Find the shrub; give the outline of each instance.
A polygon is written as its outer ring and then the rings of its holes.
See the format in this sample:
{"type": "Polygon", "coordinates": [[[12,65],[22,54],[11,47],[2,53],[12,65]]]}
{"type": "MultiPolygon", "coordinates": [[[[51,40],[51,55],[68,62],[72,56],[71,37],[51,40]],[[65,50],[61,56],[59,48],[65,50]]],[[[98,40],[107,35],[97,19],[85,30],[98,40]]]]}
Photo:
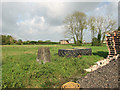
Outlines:
{"type": "Polygon", "coordinates": [[[101,46],[101,44],[97,38],[95,36],[92,40],[92,46],[101,46]]]}
{"type": "Polygon", "coordinates": [[[76,43],[76,45],[77,45],[81,46],[82,44],[82,43],[79,39],[76,43]]]}

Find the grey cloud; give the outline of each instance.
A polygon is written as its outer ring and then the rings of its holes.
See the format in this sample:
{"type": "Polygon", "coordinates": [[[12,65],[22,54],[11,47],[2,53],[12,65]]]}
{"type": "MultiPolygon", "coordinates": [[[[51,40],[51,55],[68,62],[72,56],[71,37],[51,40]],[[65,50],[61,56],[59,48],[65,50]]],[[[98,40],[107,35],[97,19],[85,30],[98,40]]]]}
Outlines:
{"type": "MultiPolygon", "coordinates": [[[[63,21],[65,16],[66,16],[76,10],[79,11],[87,13],[85,14],[93,15],[96,13],[95,10],[101,3],[102,2],[72,2],[52,3],[41,2],[35,3],[31,2],[31,3],[20,2],[16,3],[12,2],[3,2],[2,5],[2,20],[3,26],[2,30],[3,34],[10,34],[17,38],[18,39],[20,38],[24,40],[43,40],[50,39],[54,41],[58,41],[65,38],[63,34],[64,28],[61,27],[64,25],[63,21]],[[45,27],[40,26],[40,18],[38,17],[44,17],[45,21],[46,22],[42,25],[45,27]],[[34,17],[36,21],[33,24],[32,21],[34,19],[34,17]],[[27,24],[20,24],[21,23],[22,23],[23,22],[27,24]],[[17,25],[18,22],[20,25],[22,26],[17,25]],[[39,18],[35,18],[36,17],[37,17],[39,18]],[[25,22],[26,21],[28,22],[25,22]]],[[[86,41],[90,41],[90,37],[87,37],[85,33],[85,37],[86,41]]],[[[108,11],[108,14],[110,10],[107,6],[107,8],[105,8],[106,12],[108,11]]],[[[114,9],[111,10],[114,12],[114,9]]],[[[110,8],[110,5],[109,6],[110,8]]],[[[102,13],[102,10],[101,11],[102,13]]]]}
{"type": "Polygon", "coordinates": [[[120,0],[118,3],[118,26],[120,26],[120,0]]]}
{"type": "Polygon", "coordinates": [[[1,15],[2,11],[2,5],[1,7],[2,3],[0,1],[0,34],[2,34],[2,13],[1,15]]]}
{"type": "MultiPolygon", "coordinates": [[[[63,24],[63,21],[66,16],[74,12],[74,11],[78,11],[82,12],[86,13],[84,12],[92,11],[98,6],[100,2],[93,2],[95,3],[91,2],[86,2],[88,3],[82,2],[65,2],[63,8],[64,6],[64,8],[58,17],[49,18],[48,21],[50,24],[55,25],[59,25],[63,24]]],[[[53,15],[57,13],[58,12],[54,13],[49,13],[53,15]]]]}

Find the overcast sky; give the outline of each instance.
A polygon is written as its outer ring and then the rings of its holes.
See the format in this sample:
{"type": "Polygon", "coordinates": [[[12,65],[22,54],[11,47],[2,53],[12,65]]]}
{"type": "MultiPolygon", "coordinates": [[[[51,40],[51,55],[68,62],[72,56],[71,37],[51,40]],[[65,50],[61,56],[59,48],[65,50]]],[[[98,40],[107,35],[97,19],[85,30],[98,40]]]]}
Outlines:
{"type": "MultiPolygon", "coordinates": [[[[58,41],[64,39],[64,32],[65,30],[63,21],[65,17],[75,11],[78,11],[83,12],[88,16],[111,16],[115,19],[118,20],[118,3],[116,2],[2,2],[2,34],[8,35],[12,35],[15,39],[30,40],[47,40],[58,41]]],[[[91,35],[87,29],[84,33],[84,40],[86,40],[88,42],[92,41],[91,40],[91,35]]],[[[1,26],[1,21],[0,23],[0,28],[1,26]]],[[[1,2],[0,5],[1,7],[1,2]]]]}

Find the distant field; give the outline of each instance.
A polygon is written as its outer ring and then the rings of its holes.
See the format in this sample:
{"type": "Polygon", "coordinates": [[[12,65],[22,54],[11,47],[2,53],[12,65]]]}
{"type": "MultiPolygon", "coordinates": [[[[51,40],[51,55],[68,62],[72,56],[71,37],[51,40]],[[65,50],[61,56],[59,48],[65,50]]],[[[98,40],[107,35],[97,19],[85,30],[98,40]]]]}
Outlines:
{"type": "Polygon", "coordinates": [[[64,83],[65,83],[70,80],[70,78],[76,75],[84,76],[86,74],[83,69],[87,68],[94,64],[97,61],[107,57],[108,51],[107,47],[105,46],[98,46],[94,47],[89,45],[80,46],[64,45],[5,45],[3,46],[2,47],[2,87],[5,88],[20,88],[18,87],[25,88],[48,88],[59,87],[64,83]],[[66,49],[73,48],[76,47],[81,47],[92,48],[92,56],[83,56],[80,58],[74,58],[60,57],[57,55],[58,51],[58,49],[66,49]],[[44,64],[40,64],[36,61],[37,55],[37,51],[39,47],[50,47],[51,57],[51,62],[49,63],[44,64]]]}

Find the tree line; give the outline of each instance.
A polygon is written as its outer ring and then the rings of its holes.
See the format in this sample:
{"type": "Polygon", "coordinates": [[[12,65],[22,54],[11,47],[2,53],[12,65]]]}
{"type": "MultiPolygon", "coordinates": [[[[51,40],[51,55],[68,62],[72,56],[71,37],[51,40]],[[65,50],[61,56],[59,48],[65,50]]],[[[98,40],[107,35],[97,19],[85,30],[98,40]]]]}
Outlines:
{"type": "Polygon", "coordinates": [[[19,40],[14,39],[11,35],[0,35],[1,39],[2,38],[1,42],[2,41],[0,44],[1,45],[33,45],[46,44],[58,44],[58,42],[53,42],[49,40],[44,41],[40,40],[36,41],[28,41],[30,40],[26,41],[22,41],[22,39],[17,39],[19,40]]]}
{"type": "MultiPolygon", "coordinates": [[[[81,45],[83,40],[83,35],[84,31],[88,30],[92,33],[91,34],[92,39],[91,37],[92,45],[95,46],[99,46],[104,42],[106,33],[109,32],[110,32],[117,29],[117,22],[112,18],[108,16],[107,17],[101,16],[96,17],[90,16],[92,17],[87,17],[87,15],[85,13],[77,11],[75,11],[75,12],[65,17],[64,22],[66,31],[64,33],[66,38],[72,39],[74,40],[74,44],[81,45]]],[[[88,34],[89,36],[89,33],[88,34]]]]}

